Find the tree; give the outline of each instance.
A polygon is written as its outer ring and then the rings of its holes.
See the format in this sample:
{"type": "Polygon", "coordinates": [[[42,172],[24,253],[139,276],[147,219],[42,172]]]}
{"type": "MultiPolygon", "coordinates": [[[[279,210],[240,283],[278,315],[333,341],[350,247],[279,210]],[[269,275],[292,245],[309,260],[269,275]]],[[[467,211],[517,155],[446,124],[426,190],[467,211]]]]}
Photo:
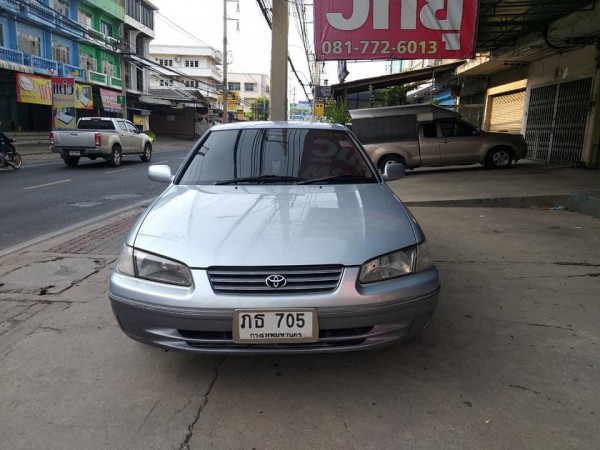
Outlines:
{"type": "Polygon", "coordinates": [[[252,120],[257,121],[264,120],[268,120],[269,116],[270,104],[270,99],[266,97],[262,96],[257,98],[251,105],[251,111],[246,115],[252,120]]]}
{"type": "Polygon", "coordinates": [[[407,104],[407,93],[413,88],[409,85],[405,84],[403,85],[398,85],[383,89],[382,91],[383,101],[385,106],[390,106],[403,105],[407,104]]]}
{"type": "Polygon", "coordinates": [[[325,107],[325,118],[328,123],[346,124],[351,122],[351,118],[347,110],[345,102],[342,100],[334,100],[333,102],[325,107]]]}

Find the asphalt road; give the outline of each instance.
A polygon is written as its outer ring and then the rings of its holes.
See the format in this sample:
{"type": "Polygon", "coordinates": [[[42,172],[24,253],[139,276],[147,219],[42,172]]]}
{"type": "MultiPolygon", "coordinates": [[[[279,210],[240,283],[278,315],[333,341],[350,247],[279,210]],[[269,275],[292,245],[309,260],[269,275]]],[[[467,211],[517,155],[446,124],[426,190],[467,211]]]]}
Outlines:
{"type": "Polygon", "coordinates": [[[0,171],[0,228],[2,236],[0,251],[26,243],[90,220],[154,198],[166,188],[165,184],[149,181],[147,174],[149,165],[161,163],[170,165],[173,171],[179,167],[193,143],[189,141],[182,141],[177,143],[155,143],[153,157],[150,164],[141,162],[138,156],[124,157],[122,166],[115,168],[110,166],[103,160],[94,161],[82,159],[77,167],[67,167],[57,155],[50,155],[44,160],[26,161],[20,170],[7,169],[0,171]]]}

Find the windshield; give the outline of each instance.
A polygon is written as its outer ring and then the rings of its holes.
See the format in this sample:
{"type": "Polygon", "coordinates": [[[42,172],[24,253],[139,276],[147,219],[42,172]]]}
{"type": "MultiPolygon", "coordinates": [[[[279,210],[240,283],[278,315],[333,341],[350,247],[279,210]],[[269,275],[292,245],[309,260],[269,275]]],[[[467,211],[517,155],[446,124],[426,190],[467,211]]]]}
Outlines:
{"type": "Polygon", "coordinates": [[[211,132],[196,151],[192,159],[180,177],[179,184],[294,184],[313,180],[331,184],[350,183],[374,183],[379,181],[363,155],[345,131],[290,128],[267,128],[263,129],[224,130],[211,132]]]}

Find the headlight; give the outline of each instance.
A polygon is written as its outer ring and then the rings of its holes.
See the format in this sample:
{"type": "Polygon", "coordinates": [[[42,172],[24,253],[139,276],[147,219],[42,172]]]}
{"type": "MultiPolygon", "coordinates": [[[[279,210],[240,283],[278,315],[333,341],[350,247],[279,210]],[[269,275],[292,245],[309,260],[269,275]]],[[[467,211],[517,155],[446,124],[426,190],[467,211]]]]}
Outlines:
{"type": "Polygon", "coordinates": [[[162,283],[188,287],[192,285],[192,276],[189,268],[185,265],[176,261],[135,249],[125,245],[117,263],[116,269],[119,273],[162,283]]]}
{"type": "Polygon", "coordinates": [[[425,270],[431,268],[433,265],[429,255],[426,242],[424,241],[420,244],[387,254],[371,260],[362,265],[359,277],[359,282],[365,284],[382,281],[425,270]]]}

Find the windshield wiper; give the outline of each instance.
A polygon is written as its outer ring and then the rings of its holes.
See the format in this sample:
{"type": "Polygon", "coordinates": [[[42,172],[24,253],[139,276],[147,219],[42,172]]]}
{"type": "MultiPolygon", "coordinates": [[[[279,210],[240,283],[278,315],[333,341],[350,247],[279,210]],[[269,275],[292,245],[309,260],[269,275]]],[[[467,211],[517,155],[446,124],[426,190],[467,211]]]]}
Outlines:
{"type": "Polygon", "coordinates": [[[217,181],[213,184],[218,185],[223,185],[239,183],[252,182],[265,182],[269,183],[284,182],[302,182],[306,179],[297,177],[289,176],[267,175],[261,175],[263,176],[245,177],[227,180],[217,181]]]}
{"type": "Polygon", "coordinates": [[[341,182],[351,184],[355,183],[368,182],[375,182],[376,179],[362,175],[354,175],[346,174],[344,175],[338,175],[320,178],[307,180],[299,182],[298,184],[315,184],[331,182],[341,182]]]}

